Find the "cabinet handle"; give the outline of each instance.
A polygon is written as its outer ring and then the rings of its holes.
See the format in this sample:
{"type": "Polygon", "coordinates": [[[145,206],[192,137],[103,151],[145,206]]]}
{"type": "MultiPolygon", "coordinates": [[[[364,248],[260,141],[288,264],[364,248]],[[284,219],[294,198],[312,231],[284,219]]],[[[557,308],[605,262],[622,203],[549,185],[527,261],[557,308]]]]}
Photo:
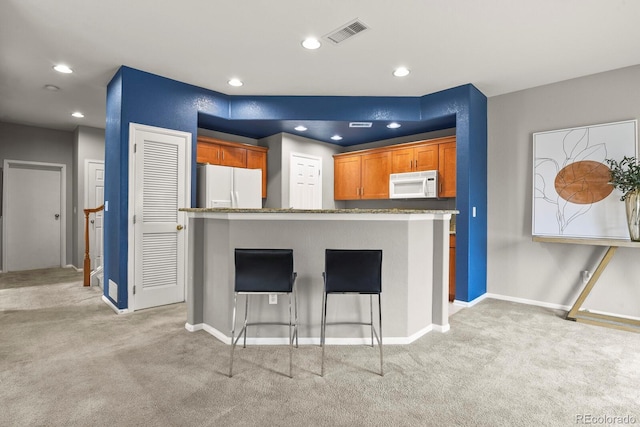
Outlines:
{"type": "Polygon", "coordinates": [[[224,160],[224,151],[222,151],[222,160],[224,160]]]}

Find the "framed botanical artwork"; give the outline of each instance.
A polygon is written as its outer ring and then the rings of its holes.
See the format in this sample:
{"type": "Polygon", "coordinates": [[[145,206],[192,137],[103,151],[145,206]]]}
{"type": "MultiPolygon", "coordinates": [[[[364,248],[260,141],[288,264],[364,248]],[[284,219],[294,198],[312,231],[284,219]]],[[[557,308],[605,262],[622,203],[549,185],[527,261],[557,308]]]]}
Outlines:
{"type": "Polygon", "coordinates": [[[626,220],[624,203],[620,201],[621,193],[609,184],[610,172],[605,159],[621,160],[625,156],[637,158],[637,120],[625,121],[534,133],[533,138],[533,195],[532,234],[536,236],[557,237],[619,239],[629,239],[629,234],[626,220]]]}

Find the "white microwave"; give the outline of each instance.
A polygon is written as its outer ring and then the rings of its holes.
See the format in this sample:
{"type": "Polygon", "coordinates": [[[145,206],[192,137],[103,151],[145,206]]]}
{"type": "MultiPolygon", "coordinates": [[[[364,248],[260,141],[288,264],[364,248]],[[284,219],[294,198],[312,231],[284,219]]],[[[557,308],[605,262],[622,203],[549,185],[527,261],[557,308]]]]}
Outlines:
{"type": "Polygon", "coordinates": [[[390,174],[389,185],[390,199],[428,198],[437,198],[438,194],[438,170],[429,170],[431,171],[411,172],[390,174]]]}

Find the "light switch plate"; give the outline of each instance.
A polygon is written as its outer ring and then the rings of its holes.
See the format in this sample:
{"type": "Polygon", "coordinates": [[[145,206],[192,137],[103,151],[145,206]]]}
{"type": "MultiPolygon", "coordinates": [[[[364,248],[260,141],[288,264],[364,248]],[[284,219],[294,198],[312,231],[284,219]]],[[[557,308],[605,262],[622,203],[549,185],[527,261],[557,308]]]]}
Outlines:
{"type": "Polygon", "coordinates": [[[277,304],[277,299],[278,295],[276,294],[269,294],[269,304],[277,304]]]}

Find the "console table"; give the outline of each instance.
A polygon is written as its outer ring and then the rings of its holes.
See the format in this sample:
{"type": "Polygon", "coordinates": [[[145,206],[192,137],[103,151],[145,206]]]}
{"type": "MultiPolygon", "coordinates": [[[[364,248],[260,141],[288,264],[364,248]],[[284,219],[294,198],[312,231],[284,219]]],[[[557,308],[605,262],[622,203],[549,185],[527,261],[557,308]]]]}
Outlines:
{"type": "Polygon", "coordinates": [[[565,319],[579,322],[635,332],[640,332],[640,321],[632,319],[608,315],[589,312],[581,309],[582,305],[592,290],[601,275],[613,257],[619,247],[631,247],[640,248],[640,242],[636,242],[628,240],[608,239],[597,239],[575,238],[533,236],[533,241],[542,242],[576,244],[598,246],[607,246],[608,248],[598,264],[598,265],[567,315],[565,319]]]}

